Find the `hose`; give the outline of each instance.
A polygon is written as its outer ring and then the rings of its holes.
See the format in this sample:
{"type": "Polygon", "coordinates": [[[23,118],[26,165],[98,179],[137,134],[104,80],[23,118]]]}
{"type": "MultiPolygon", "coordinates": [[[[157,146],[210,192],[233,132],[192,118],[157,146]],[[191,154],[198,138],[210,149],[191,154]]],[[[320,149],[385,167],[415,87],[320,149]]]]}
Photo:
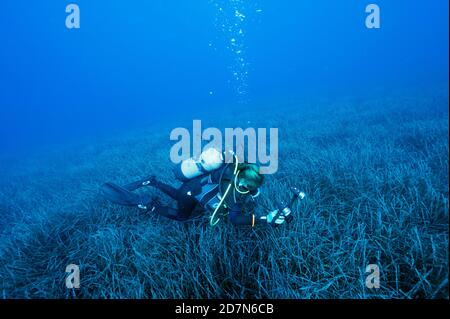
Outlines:
{"type": "MultiPolygon", "coordinates": [[[[220,217],[215,220],[217,213],[222,206],[233,184],[234,182],[235,184],[235,179],[229,183],[225,192],[210,218],[210,225],[213,226],[218,225],[216,224],[220,221],[220,217]]],[[[236,175],[238,172],[238,160],[237,155],[233,154],[236,163],[235,164],[233,175],[236,175]]],[[[223,172],[219,181],[219,188],[220,190],[220,185],[223,175],[223,174],[226,169],[226,167],[223,172]]]]}

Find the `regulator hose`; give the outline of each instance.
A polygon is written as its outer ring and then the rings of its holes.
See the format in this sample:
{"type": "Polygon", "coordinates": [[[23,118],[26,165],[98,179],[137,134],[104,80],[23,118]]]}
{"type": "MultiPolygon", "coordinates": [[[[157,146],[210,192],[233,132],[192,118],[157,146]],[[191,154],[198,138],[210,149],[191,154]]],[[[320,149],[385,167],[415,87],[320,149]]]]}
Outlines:
{"type": "MultiPolygon", "coordinates": [[[[210,218],[210,225],[213,226],[217,225],[220,220],[220,218],[216,217],[217,214],[219,210],[222,206],[231,188],[235,182],[235,179],[232,179],[230,183],[228,185],[225,192],[210,218]]],[[[235,159],[235,166],[233,174],[234,175],[238,174],[238,166],[239,164],[237,156],[234,153],[233,155],[235,159]]],[[[223,169],[219,182],[219,192],[220,190],[220,186],[222,179],[224,171],[225,173],[226,168],[223,169]]]]}

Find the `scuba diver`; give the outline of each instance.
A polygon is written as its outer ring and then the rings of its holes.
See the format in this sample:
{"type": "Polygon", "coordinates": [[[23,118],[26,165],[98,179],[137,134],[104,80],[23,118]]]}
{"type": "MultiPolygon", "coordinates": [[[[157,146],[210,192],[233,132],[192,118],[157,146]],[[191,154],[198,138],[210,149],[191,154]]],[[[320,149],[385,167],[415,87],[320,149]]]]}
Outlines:
{"type": "Polygon", "coordinates": [[[182,221],[188,221],[205,214],[206,212],[210,212],[210,225],[214,226],[228,214],[230,222],[236,225],[251,225],[262,224],[279,225],[291,220],[292,216],[290,208],[297,197],[303,198],[305,194],[293,188],[294,195],[290,205],[281,202],[278,208],[266,214],[257,215],[255,212],[256,206],[255,198],[259,196],[261,186],[264,181],[264,175],[259,173],[259,168],[256,164],[244,163],[239,163],[237,156],[233,153],[233,161],[227,164],[224,161],[224,154],[213,148],[204,151],[198,159],[192,158],[183,161],[176,167],[175,176],[183,183],[178,189],[160,181],[153,175],[138,181],[122,186],[111,183],[105,183],[101,189],[103,196],[110,201],[117,204],[136,207],[147,212],[152,212],[173,220],[182,221]],[[161,205],[158,199],[150,196],[136,193],[134,191],[143,187],[153,187],[161,191],[176,201],[176,207],[161,205]]]}

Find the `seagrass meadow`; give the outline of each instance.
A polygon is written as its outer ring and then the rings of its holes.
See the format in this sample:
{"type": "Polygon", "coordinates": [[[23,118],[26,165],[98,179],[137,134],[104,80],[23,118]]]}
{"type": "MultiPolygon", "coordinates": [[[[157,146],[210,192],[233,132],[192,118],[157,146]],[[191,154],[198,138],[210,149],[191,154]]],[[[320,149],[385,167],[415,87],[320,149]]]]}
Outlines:
{"type": "MultiPolygon", "coordinates": [[[[366,98],[316,99],[308,102],[290,101],[229,115],[210,112],[204,122],[216,127],[279,127],[279,168],[277,173],[267,176],[258,203],[262,211],[273,208],[276,201],[288,198],[288,187],[297,186],[308,195],[293,208],[295,219],[291,224],[278,227],[237,227],[225,220],[211,228],[205,220],[181,223],[135,209],[110,204],[99,195],[99,186],[106,181],[126,183],[154,173],[162,180],[173,185],[178,185],[172,174],[173,165],[168,158],[170,147],[169,132],[174,127],[193,122],[162,123],[159,127],[113,135],[106,139],[72,144],[17,161],[3,161],[0,181],[0,293],[3,298],[302,298],[448,298],[448,157],[448,90],[421,93],[409,92],[366,98]],[[80,289],[67,289],[65,267],[70,264],[80,265],[80,289]],[[368,264],[377,264],[380,270],[380,289],[369,289],[365,283],[368,264]]],[[[149,187],[142,191],[151,192],[165,201],[165,197],[149,187]]]]}

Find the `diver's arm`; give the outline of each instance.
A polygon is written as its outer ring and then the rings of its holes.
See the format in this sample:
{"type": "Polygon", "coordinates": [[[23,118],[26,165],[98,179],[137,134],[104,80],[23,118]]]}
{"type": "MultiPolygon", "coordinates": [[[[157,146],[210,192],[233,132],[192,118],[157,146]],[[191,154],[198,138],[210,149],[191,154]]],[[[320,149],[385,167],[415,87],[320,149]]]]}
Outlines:
{"type": "Polygon", "coordinates": [[[257,224],[267,224],[267,219],[263,218],[267,216],[263,216],[259,217],[254,214],[244,214],[240,205],[239,204],[235,204],[229,211],[229,218],[231,222],[235,225],[250,225],[254,226],[257,224]]]}
{"type": "Polygon", "coordinates": [[[286,222],[286,216],[278,211],[280,210],[275,210],[270,212],[266,215],[258,216],[254,214],[244,214],[240,205],[236,204],[229,210],[229,217],[231,222],[235,225],[253,225],[252,226],[263,224],[277,226],[275,225],[280,225],[286,222]]]}

